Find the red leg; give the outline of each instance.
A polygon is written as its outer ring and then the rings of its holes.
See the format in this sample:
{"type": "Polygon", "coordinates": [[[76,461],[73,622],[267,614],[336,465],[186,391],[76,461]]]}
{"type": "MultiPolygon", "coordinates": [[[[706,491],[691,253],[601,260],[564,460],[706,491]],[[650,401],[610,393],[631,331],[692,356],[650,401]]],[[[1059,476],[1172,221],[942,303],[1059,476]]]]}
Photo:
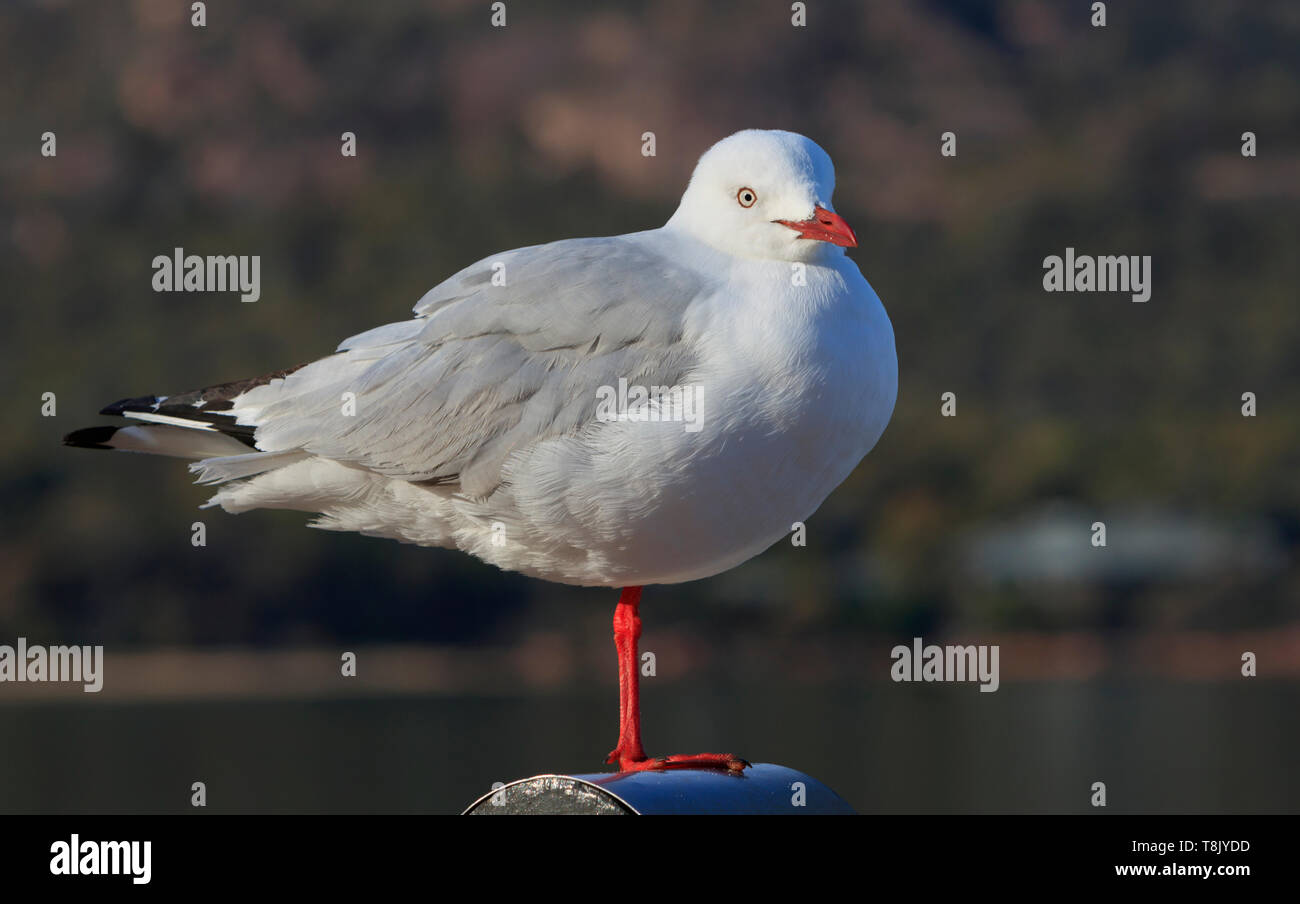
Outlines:
{"type": "Polygon", "coordinates": [[[734,755],[709,753],[649,758],[644,752],[640,733],[638,640],[641,634],[641,620],[638,613],[642,587],[623,588],[613,621],[614,635],[619,665],[620,725],[618,746],[608,755],[606,763],[617,763],[620,772],[685,768],[716,768],[739,772],[750,764],[734,755]]]}

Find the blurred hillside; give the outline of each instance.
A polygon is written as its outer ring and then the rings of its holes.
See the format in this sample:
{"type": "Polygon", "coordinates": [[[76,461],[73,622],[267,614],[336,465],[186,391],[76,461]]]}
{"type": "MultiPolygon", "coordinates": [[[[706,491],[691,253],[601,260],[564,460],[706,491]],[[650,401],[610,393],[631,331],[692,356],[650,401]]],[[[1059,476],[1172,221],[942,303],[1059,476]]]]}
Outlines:
{"type": "Polygon", "coordinates": [[[305,530],[303,514],[197,512],[206,496],[177,461],[62,449],[58,439],[122,396],[187,390],[321,357],[347,335],[405,316],[423,292],[466,264],[499,250],[570,236],[623,233],[659,225],[671,214],[699,153],[740,127],[790,128],[814,138],[837,162],[836,206],[861,236],[854,258],[882,297],[896,328],[901,384],[897,413],[879,446],[809,523],[807,548],[781,545],[731,574],[647,594],[650,618],[721,627],[741,612],[758,631],[1261,629],[1295,621],[1300,589],[1300,217],[1300,6],[1290,2],[1111,4],[1107,28],[1090,28],[1086,3],[810,2],[807,28],[791,28],[788,3],[508,4],[508,27],[490,28],[487,3],[210,2],[207,28],[190,27],[187,2],[9,4],[0,15],[4,129],[0,137],[0,262],[4,275],[6,426],[0,440],[0,635],[129,645],[464,641],[607,624],[614,595],[526,581],[456,553],[305,530]],[[1146,305],[1120,294],[1050,295],[1042,291],[1042,259],[1072,246],[1082,253],[1152,255],[1155,287],[1146,305]],[[263,297],[250,305],[229,294],[154,294],[150,261],[178,246],[193,254],[260,254],[263,297]],[[1108,548],[1089,546],[1092,522],[1108,522],[1108,548]],[[942,132],[958,134],[958,157],[939,156],[942,132]],[[341,132],[357,133],[358,157],[339,155],[341,132]],[[1260,156],[1242,158],[1240,135],[1256,132],[1260,156]],[[57,158],[40,156],[41,133],[57,133],[57,158]],[[940,417],[940,395],[957,393],[958,416],[940,417]],[[43,392],[57,394],[57,418],[39,416],[43,392]],[[193,549],[189,526],[202,519],[209,545],[193,549]],[[1244,391],[1257,393],[1259,416],[1241,417],[1244,391]],[[657,157],[640,155],[644,131],[656,133],[657,157]]]}

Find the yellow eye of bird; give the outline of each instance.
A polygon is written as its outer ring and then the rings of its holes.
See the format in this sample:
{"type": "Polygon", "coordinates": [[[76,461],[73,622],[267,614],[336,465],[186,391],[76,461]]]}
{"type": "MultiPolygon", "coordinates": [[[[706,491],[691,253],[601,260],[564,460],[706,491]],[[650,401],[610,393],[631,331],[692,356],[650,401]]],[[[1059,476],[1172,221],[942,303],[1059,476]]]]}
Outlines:
{"type": "Polygon", "coordinates": [[[739,190],[737,194],[738,203],[745,208],[750,208],[757,202],[757,194],[750,188],[744,187],[739,190]]]}

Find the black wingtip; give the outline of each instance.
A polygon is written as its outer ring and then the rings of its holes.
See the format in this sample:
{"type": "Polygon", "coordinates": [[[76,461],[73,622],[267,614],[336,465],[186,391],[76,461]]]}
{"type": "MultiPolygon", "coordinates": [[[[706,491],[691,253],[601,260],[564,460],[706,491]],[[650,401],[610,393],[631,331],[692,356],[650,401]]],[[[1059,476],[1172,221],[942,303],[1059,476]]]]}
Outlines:
{"type": "Polygon", "coordinates": [[[113,426],[97,426],[77,430],[63,436],[63,444],[73,447],[111,450],[115,447],[107,443],[120,428],[113,426]]]}
{"type": "Polygon", "coordinates": [[[99,412],[101,415],[120,416],[129,411],[155,411],[159,400],[158,396],[150,396],[123,399],[106,406],[99,412]]]}

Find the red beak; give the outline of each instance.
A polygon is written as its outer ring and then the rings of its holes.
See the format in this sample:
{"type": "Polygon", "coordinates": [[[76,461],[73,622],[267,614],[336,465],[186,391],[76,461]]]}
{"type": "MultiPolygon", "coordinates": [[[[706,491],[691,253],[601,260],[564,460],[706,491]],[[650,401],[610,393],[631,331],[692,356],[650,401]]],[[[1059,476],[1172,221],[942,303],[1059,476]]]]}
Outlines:
{"type": "Polygon", "coordinates": [[[799,233],[799,237],[824,241],[841,247],[857,247],[858,243],[854,232],[844,219],[836,213],[817,206],[812,217],[803,221],[794,221],[780,220],[774,221],[792,229],[799,233]]]}

